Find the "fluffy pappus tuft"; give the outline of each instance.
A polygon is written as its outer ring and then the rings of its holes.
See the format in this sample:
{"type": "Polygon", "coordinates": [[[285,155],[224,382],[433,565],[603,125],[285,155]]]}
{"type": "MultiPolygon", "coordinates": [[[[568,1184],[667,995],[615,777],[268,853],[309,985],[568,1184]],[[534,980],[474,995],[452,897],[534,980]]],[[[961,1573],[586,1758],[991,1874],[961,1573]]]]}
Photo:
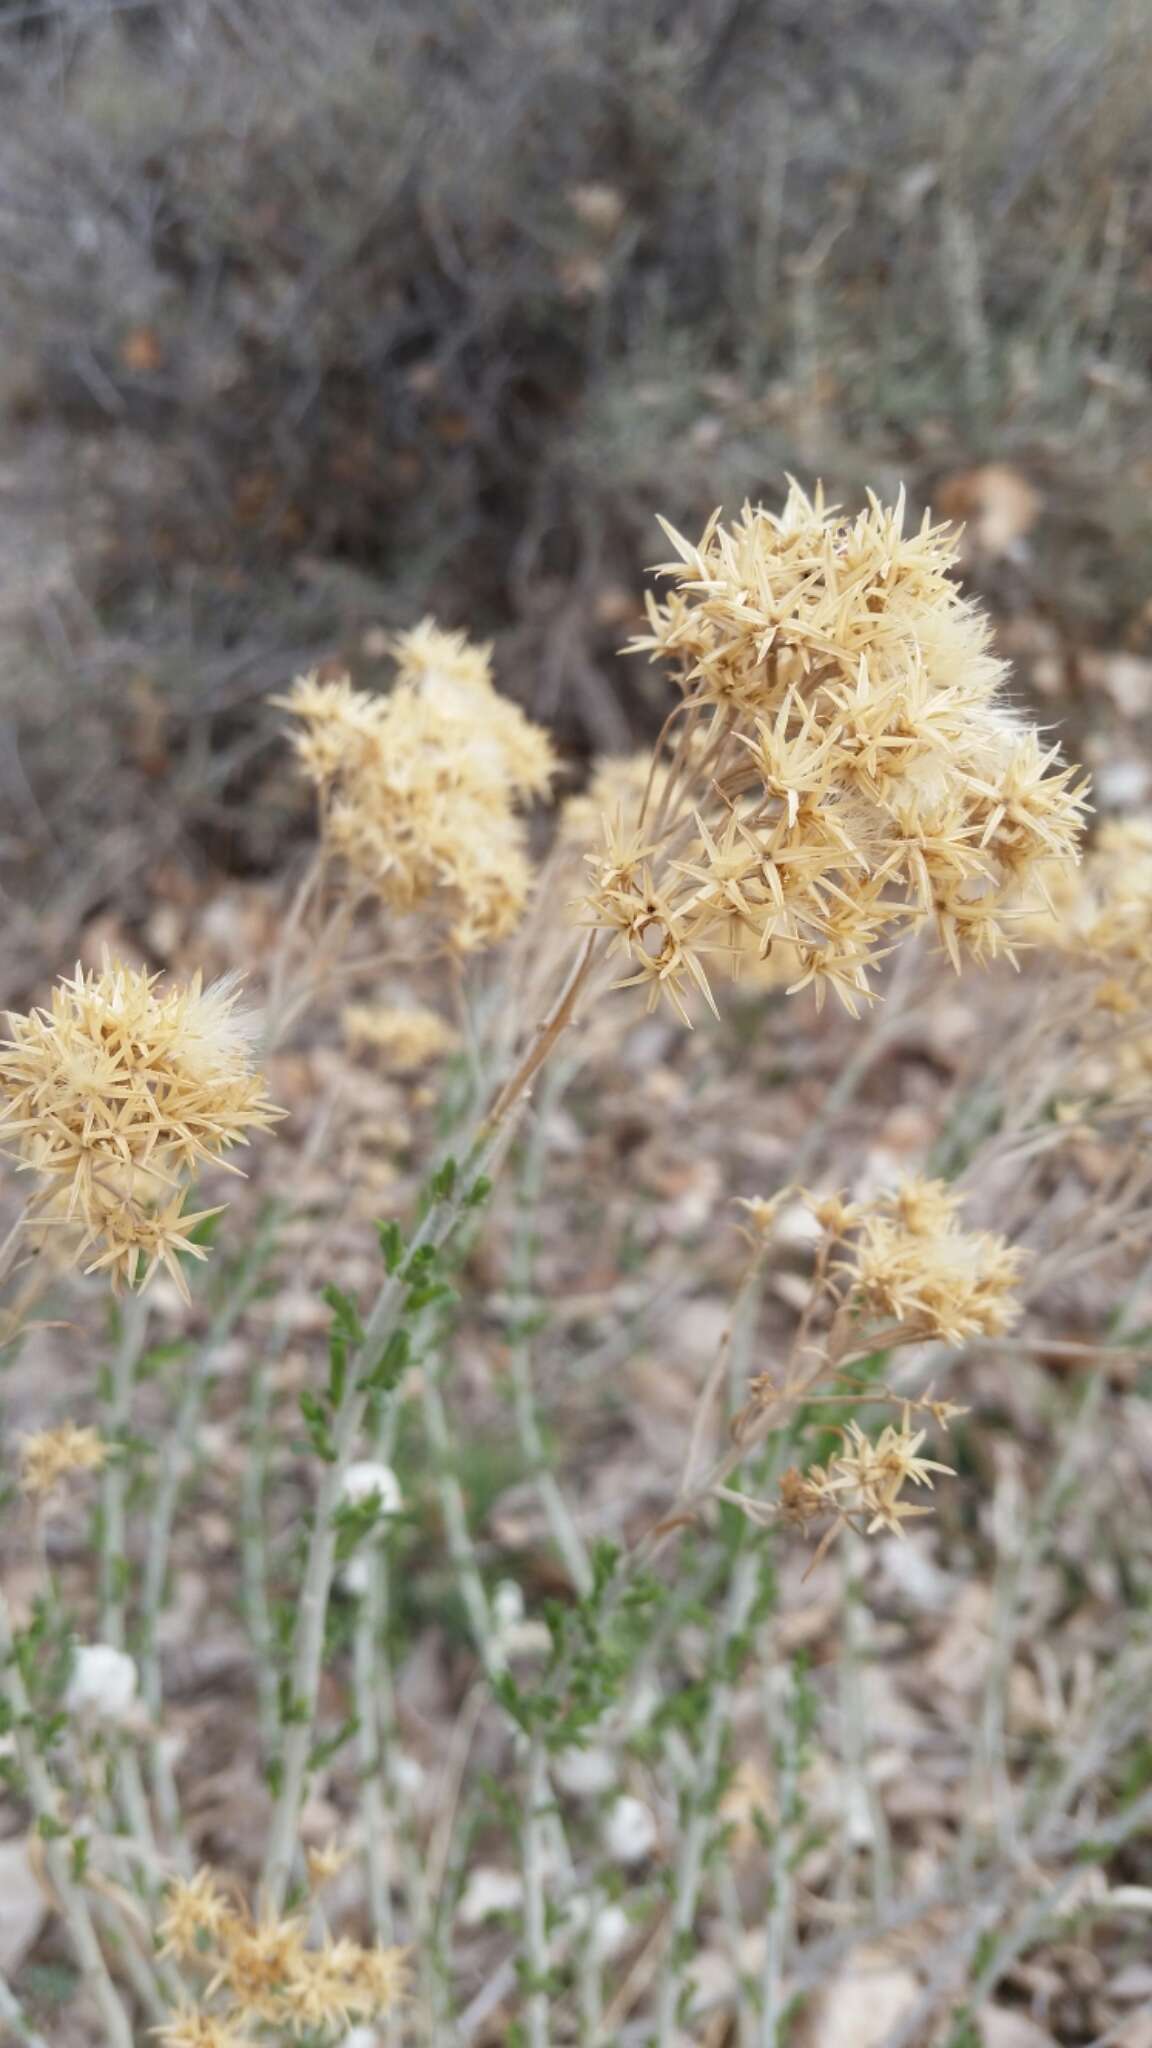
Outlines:
{"type": "Polygon", "coordinates": [[[185,1212],[189,1179],[281,1115],[267,1097],[254,1061],[252,1024],[236,1007],[240,990],[234,979],[205,989],[198,974],[188,983],[163,987],[157,975],[108,960],[100,970],[81,969],[55,987],[49,1008],[8,1017],[10,1036],[0,1049],[0,1138],[38,1182],[30,1217],[40,1228],[64,1228],[68,1247],[88,1271],[106,1270],[116,1288],[145,1284],[162,1264],[187,1296],[179,1254],[206,1255],[190,1233],[214,1211],[185,1212]]]}

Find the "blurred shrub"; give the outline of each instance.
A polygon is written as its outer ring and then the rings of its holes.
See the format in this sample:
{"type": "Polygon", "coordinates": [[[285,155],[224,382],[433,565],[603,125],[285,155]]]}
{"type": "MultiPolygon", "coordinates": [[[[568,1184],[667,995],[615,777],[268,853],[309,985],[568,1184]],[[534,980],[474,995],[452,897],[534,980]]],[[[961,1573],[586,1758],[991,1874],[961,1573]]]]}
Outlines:
{"type": "Polygon", "coordinates": [[[646,672],[622,702],[603,662],[626,634],[641,566],[657,550],[652,505],[689,524],[718,501],[777,494],[786,466],[854,496],[864,478],[927,485],[959,463],[1009,451],[1060,470],[1079,533],[1064,594],[1097,608],[1101,564],[1125,551],[1136,597],[1152,555],[1145,501],[1152,207],[1145,101],[1152,19],[1140,0],[935,0],[856,7],[843,0],[323,0],[9,0],[0,19],[0,254],[5,274],[3,392],[21,463],[20,491],[57,517],[77,579],[51,656],[95,686],[143,670],[162,698],[178,753],[182,721],[212,718],[212,751],[245,744],[247,703],[305,659],[426,610],[504,640],[501,671],[573,745],[624,746],[654,715],[646,672]]]}

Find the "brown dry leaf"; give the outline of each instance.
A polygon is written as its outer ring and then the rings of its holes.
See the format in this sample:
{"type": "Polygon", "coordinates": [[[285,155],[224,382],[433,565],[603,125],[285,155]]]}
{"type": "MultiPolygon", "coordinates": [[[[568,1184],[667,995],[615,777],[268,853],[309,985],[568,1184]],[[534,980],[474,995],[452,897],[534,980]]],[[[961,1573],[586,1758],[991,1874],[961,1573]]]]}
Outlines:
{"type": "Polygon", "coordinates": [[[127,692],[127,701],[130,712],[130,726],[127,742],[127,750],[140,772],[153,779],[160,779],[169,771],[170,761],[165,739],[168,711],[153,675],[140,670],[130,679],[127,692]]]}
{"type": "Polygon", "coordinates": [[[119,354],[122,366],[133,373],[144,374],[154,373],[164,365],[164,351],[155,330],[144,325],[130,329],[120,341],[119,354]]]}
{"type": "Polygon", "coordinates": [[[462,446],[475,438],[475,424],[470,415],[457,408],[445,408],[434,415],[431,423],[433,430],[441,444],[448,446],[462,446]]]}
{"type": "Polygon", "coordinates": [[[947,478],[937,492],[937,508],[944,518],[964,524],[970,550],[996,556],[1019,556],[1023,540],[1034,525],[1043,505],[1040,494],[1020,472],[1005,464],[992,463],[947,478]]]}
{"type": "Polygon", "coordinates": [[[1057,2048],[1053,2036],[1025,2014],[1006,2007],[992,2006],[984,2009],[979,2016],[980,2037],[983,2048],[1057,2048]]]}
{"type": "Polygon", "coordinates": [[[737,1767],[721,1802],[720,1812],[729,1829],[727,1852],[737,1861],[761,1846],[761,1838],[758,1821],[769,1819],[776,1811],[774,1784],[761,1762],[752,1756],[743,1759],[737,1767]]]}
{"type": "Polygon", "coordinates": [[[620,628],[637,617],[637,607],[634,594],[622,585],[609,583],[601,589],[594,602],[593,614],[597,624],[607,627],[620,628]]]}
{"type": "Polygon", "coordinates": [[[805,2048],[880,2048],[888,2032],[910,2009],[918,1993],[917,1981],[907,1970],[892,1966],[847,1973],[835,1980],[819,1995],[806,2033],[805,2048]]]}
{"type": "Polygon", "coordinates": [[[1126,2003],[1146,2002],[1152,2010],[1152,1963],[1135,1962],[1125,1966],[1108,1984],[1108,1995],[1113,2000],[1126,2003]]]}
{"type": "Polygon", "coordinates": [[[1112,2035],[1112,2048],[1152,2048],[1152,2010],[1145,2010],[1134,2015],[1112,2035]]]}
{"type": "Polygon", "coordinates": [[[605,288],[608,274],[604,264],[596,257],[590,254],[579,253],[563,259],[556,267],[556,277],[564,297],[571,301],[577,302],[599,296],[605,288]]]}
{"type": "Polygon", "coordinates": [[[1088,685],[1105,693],[1125,718],[1136,719],[1147,715],[1152,709],[1152,661],[1121,650],[1090,650],[1079,657],[1081,674],[1088,685]]]}
{"type": "Polygon", "coordinates": [[[16,1970],[36,1939],[48,1912],[48,1902],[37,1881],[25,1838],[14,1838],[0,1843],[0,1969],[7,1976],[16,1970]]]}
{"type": "Polygon", "coordinates": [[[933,1688],[942,1687],[963,1700],[983,1685],[991,1648],[991,1591],[985,1583],[973,1580],[960,1591],[945,1627],[923,1664],[923,1677],[933,1688]]]}
{"type": "Polygon", "coordinates": [[[605,183],[589,182],[570,186],[566,195],[571,210],[579,221],[597,235],[610,237],[619,226],[625,211],[625,201],[619,190],[605,183]]]}

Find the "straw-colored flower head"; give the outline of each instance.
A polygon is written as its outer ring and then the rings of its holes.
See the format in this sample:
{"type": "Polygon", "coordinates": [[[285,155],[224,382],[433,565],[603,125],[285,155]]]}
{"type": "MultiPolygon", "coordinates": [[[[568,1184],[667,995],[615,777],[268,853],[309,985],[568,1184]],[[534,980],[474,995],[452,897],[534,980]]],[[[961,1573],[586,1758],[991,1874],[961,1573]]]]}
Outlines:
{"type": "Polygon", "coordinates": [[[53,1429],[35,1433],[27,1437],[20,1447],[21,1467],[20,1482],[23,1490],[30,1498],[43,1500],[53,1492],[62,1479],[70,1475],[99,1470],[107,1458],[107,1445],[94,1429],[66,1422],[53,1429]]]}
{"type": "Polygon", "coordinates": [[[427,696],[449,699],[453,693],[485,693],[493,689],[492,645],[469,642],[465,633],[441,629],[431,617],[426,617],[414,627],[395,636],[392,647],[399,678],[415,685],[427,696]]]}
{"type": "Polygon", "coordinates": [[[324,838],[353,888],[380,899],[397,914],[430,913],[444,924],[451,944],[463,953],[490,945],[513,931],[525,908],[532,878],[520,808],[547,793],[556,764],[547,735],[492,686],[488,652],[425,621],[395,643],[399,675],[389,694],[375,697],[354,690],[345,678],[327,685],[305,676],[281,702],[302,724],[293,741],[306,771],[321,789],[324,838]]]}
{"type": "MultiPolygon", "coordinates": [[[[249,2030],[287,2029],[292,2037],[312,2029],[324,2034],[378,2017],[396,2004],[403,1990],[404,1953],[328,1936],[315,1943],[302,1916],[266,1914],[257,1919],[242,1900],[229,1894],[212,1874],[204,1869],[189,1879],[174,1879],[168,1886],[157,1931],[162,1953],[200,1972],[205,1980],[200,2004],[181,2015],[178,2024],[192,2030],[171,2035],[178,2047],[249,2040],[249,2030]]],[[[328,1858],[327,1875],[337,1866],[328,1858]]]]}
{"type": "Polygon", "coordinates": [[[454,1051],[459,1044],[459,1033],[439,1014],[423,1006],[399,1007],[369,1004],[351,1004],[343,1010],[341,1020],[350,1047],[380,1053],[388,1067],[401,1074],[411,1073],[454,1051]]]}
{"type": "Polygon", "coordinates": [[[925,1433],[911,1430],[906,1416],[900,1426],[886,1425],[874,1443],[853,1419],[842,1431],[842,1450],[819,1481],[825,1503],[835,1506],[843,1515],[864,1517],[866,1535],[884,1530],[902,1537],[904,1521],[927,1513],[926,1507],[910,1504],[901,1498],[906,1483],[931,1489],[933,1472],[950,1475],[953,1468],[920,1455],[925,1433]]]}
{"type": "Polygon", "coordinates": [[[318,1890],[333,1880],[346,1868],[352,1853],[347,1845],[333,1839],[323,1844],[311,1847],[307,1850],[305,1858],[309,1883],[314,1890],[318,1890]]]}
{"type": "Polygon", "coordinates": [[[249,2032],[238,2028],[228,2020],[194,2007],[186,2007],[150,2031],[161,2048],[257,2048],[256,2038],[249,2032]]]}
{"type": "Polygon", "coordinates": [[[188,1179],[278,1117],[255,1067],[250,1020],[237,1010],[238,988],[232,981],[205,989],[198,974],[187,984],[162,987],[158,976],[109,961],[101,970],[82,970],[56,985],[49,1010],[9,1016],[10,1036],[0,1050],[0,1136],[39,1182],[32,1213],[39,1225],[65,1226],[88,1270],[108,1270],[115,1285],[145,1282],[164,1263],[183,1292],[187,1291],[178,1253],[204,1254],[188,1234],[213,1211],[184,1213],[188,1179]]]}
{"type": "Polygon", "coordinates": [[[185,1960],[196,1957],[209,1943],[215,1943],[235,1911],[235,1905],[210,1869],[202,1868],[190,1878],[173,1878],[165,1893],[163,1913],[157,1928],[162,1954],[185,1960]]]}
{"type": "Polygon", "coordinates": [[[269,1917],[256,1921],[238,1913],[223,1920],[217,1940],[220,1953],[214,1974],[208,1986],[209,1997],[224,1990],[241,2017],[271,2024],[285,2015],[285,1999],[299,1978],[305,1952],[306,1923],[299,1917],[269,1917]]]}
{"type": "Polygon", "coordinates": [[[871,995],[870,973],[912,925],[931,921],[954,964],[1011,954],[1028,907],[1044,900],[1047,874],[1076,860],[1085,790],[1001,700],[1006,668],[990,654],[988,622],[952,581],[955,549],[947,530],[927,524],[905,535],[903,502],[889,510],[873,499],[857,519],[844,518],[792,486],[782,514],[748,506],[729,528],[714,515],[697,545],[666,528],[677,556],[659,570],[672,589],[649,605],[650,630],[634,647],[673,664],[685,701],[645,803],[623,815],[605,810],[599,845],[591,854],[590,921],[613,933],[652,1000],[665,993],[678,1009],[718,957],[736,971],[751,947],[764,959],[783,952],[796,989],[812,983],[818,999],[831,987],[851,1011],[871,995]]]}
{"type": "Polygon", "coordinates": [[[1036,921],[1036,939],[1066,956],[1092,979],[1078,1019],[1084,1033],[1086,1062],[1079,1082],[1090,1094],[1145,1105],[1152,1090],[1152,816],[1147,814],[1106,821],[1070,887],[1049,890],[1049,913],[1036,921]]]}
{"type": "Polygon", "coordinates": [[[861,1312],[908,1327],[920,1335],[958,1344],[973,1336],[1003,1334],[1019,1313],[1014,1296],[1024,1256],[995,1233],[964,1230],[959,1220],[959,1199],[941,1183],[912,1179],[860,1209],[855,1219],[855,1237],[840,1268],[847,1274],[851,1300],[861,1312]]]}
{"type": "Polygon", "coordinates": [[[1049,942],[1105,965],[1113,976],[1122,973],[1132,990],[1147,996],[1152,989],[1152,816],[1108,820],[1101,827],[1093,847],[1076,878],[1076,887],[1066,892],[1045,935],[1049,942]]]}

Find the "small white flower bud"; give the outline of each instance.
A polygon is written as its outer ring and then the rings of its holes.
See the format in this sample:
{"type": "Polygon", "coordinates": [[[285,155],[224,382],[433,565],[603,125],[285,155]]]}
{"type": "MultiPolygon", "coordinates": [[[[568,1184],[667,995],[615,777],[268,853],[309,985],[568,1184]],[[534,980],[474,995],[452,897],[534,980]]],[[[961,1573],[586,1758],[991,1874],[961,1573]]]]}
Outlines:
{"type": "Polygon", "coordinates": [[[98,1644],[76,1646],[64,1703],[71,1713],[113,1723],[125,1721],[136,1699],[138,1682],[137,1668],[132,1658],[112,1645],[98,1644]]]}
{"type": "Polygon", "coordinates": [[[616,1861],[628,1866],[643,1861],[655,1847],[658,1837],[656,1821],[650,1809],[640,1800],[630,1795],[621,1795],[614,1803],[605,1819],[604,1838],[607,1852],[616,1861]]]}
{"type": "Polygon", "coordinates": [[[346,1503],[358,1505],[374,1497],[378,1500],[381,1514],[393,1515],[399,1512],[402,1505],[401,1491],[395,1474],[391,1467],[379,1461],[366,1460],[350,1463],[343,1476],[341,1491],[346,1503]]]}

